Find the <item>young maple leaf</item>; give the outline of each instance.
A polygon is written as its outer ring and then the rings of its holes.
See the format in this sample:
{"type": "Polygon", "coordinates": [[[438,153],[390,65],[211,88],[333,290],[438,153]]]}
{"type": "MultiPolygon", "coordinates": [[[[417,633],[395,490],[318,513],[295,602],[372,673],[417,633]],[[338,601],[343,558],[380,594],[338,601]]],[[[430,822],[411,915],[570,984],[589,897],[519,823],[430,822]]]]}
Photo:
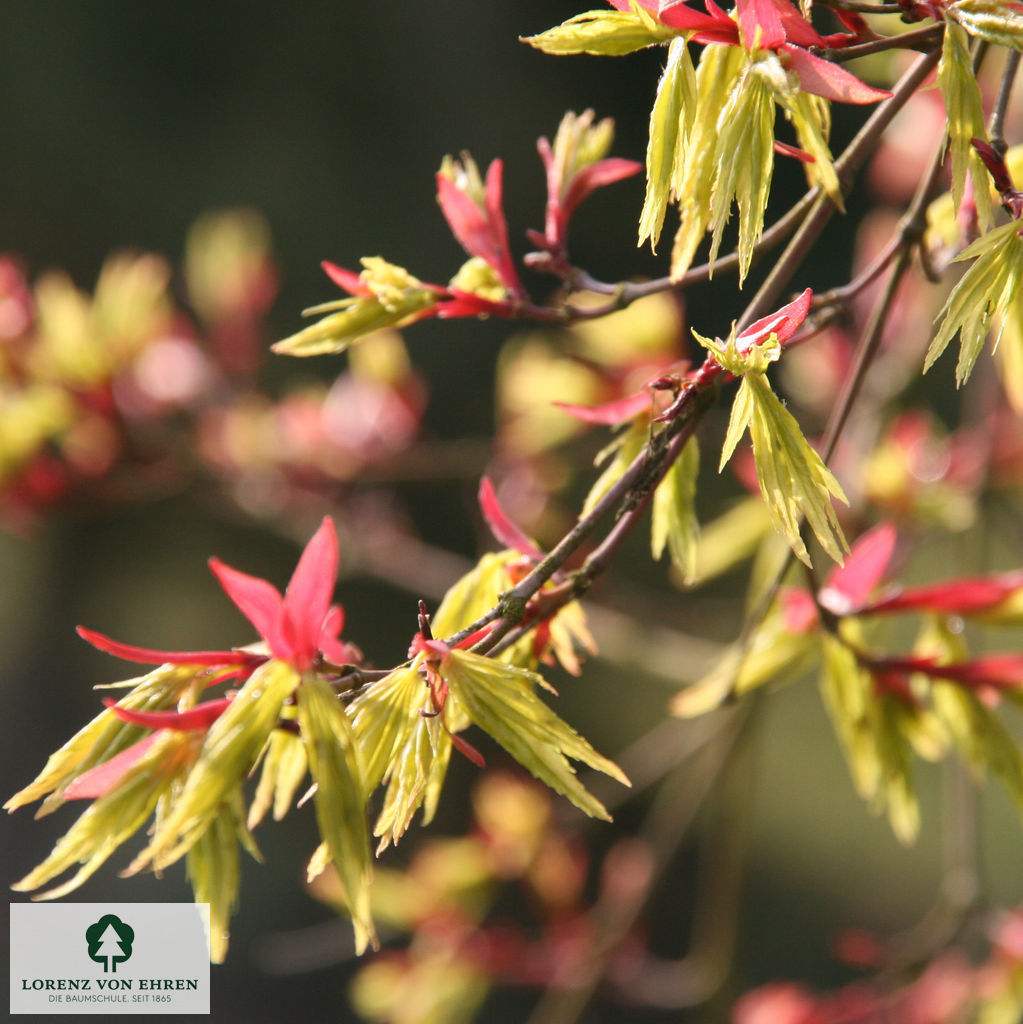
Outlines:
{"type": "Polygon", "coordinates": [[[841,563],[847,546],[831,502],[832,496],[846,502],[841,486],[802,433],[796,421],[773,392],[766,377],[767,367],[780,356],[782,344],[794,335],[808,313],[812,294],[808,288],[795,300],[722,343],[694,334],[698,342],[710,351],[712,358],[700,374],[706,376],[724,371],[743,380],[733,405],[718,470],[723,469],[746,429],[750,430],[758,481],[765,502],[776,528],[784,534],[796,556],[809,565],[809,556],[799,533],[803,516],[832,560],[841,563]]]}

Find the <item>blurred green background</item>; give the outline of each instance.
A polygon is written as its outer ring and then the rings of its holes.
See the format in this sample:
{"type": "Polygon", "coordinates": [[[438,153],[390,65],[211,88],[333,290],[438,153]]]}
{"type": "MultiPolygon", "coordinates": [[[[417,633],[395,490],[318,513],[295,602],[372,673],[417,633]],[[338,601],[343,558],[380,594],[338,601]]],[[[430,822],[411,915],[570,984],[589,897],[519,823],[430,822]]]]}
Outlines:
{"type": "MultiPolygon", "coordinates": [[[[553,133],[564,110],[591,107],[618,122],[616,154],[641,159],[659,54],[615,60],[547,58],[516,41],[580,11],[574,2],[375,4],[332,2],[35,2],[7,0],[0,34],[1,248],[22,255],[32,272],[63,266],[81,287],[91,287],[105,254],[126,247],[179,256],[188,224],[207,209],[244,205],[261,210],[272,226],[283,289],[269,320],[275,338],[295,330],[300,308],[333,296],[317,265],[325,257],[351,267],[361,255],[383,255],[428,280],[445,280],[462,259],[434,203],[432,176],[444,154],[467,149],[482,163],[503,156],[513,245],[524,252],[523,230],[542,225],[543,182],[534,139],[553,133]]],[[[76,639],[79,622],[135,643],[173,648],[248,642],[249,630],[204,569],[210,554],[283,585],[295,560],[294,547],[182,498],[131,510],[52,518],[30,536],[0,536],[0,681],[4,704],[0,738],[3,790],[13,793],[98,706],[90,685],[119,678],[121,666],[76,639]]],[[[916,849],[904,850],[856,798],[814,688],[805,682],[766,701],[754,738],[741,936],[732,993],[779,976],[827,984],[844,976],[828,957],[827,940],[837,927],[907,928],[929,908],[939,879],[937,771],[922,771],[925,829],[916,849]]],[[[260,831],[266,865],[247,865],[229,962],[213,971],[215,1021],[347,1020],[345,965],[292,975],[272,973],[281,941],[318,946],[324,933],[295,931],[329,921],[329,914],[300,891],[301,870],[314,842],[308,812],[260,831]]],[[[412,356],[432,382],[428,429],[436,436],[480,435],[492,430],[492,372],[501,325],[428,324],[408,334],[412,356]]],[[[579,682],[559,680],[562,714],[610,755],[658,721],[673,683],[632,666],[596,661],[579,682]]],[[[659,271],[659,262],[634,249],[634,229],[643,186],[634,180],[593,199],[578,219],[574,246],[592,273],[609,278],[659,271]]],[[[349,633],[380,664],[397,658],[413,627],[412,595],[370,580],[350,579],[338,592],[349,613],[349,633]]],[[[1008,901],[1019,899],[1018,827],[1007,801],[996,791],[986,802],[991,896],[1008,901]]],[[[657,619],[726,640],[733,634],[739,578],[693,600],[658,601],[657,619]]],[[[62,813],[35,823],[24,810],[2,825],[3,862],[8,883],[39,861],[71,819],[62,813]]],[[[162,879],[117,880],[118,856],[74,898],[137,901],[188,898],[180,869],[162,879]]],[[[476,545],[470,491],[460,485],[437,518],[424,503],[415,518],[426,539],[472,555],[476,545]]],[[[681,856],[674,890],[658,902],[653,926],[666,953],[683,954],[693,875],[681,856]]],[[[457,829],[472,768],[458,764],[439,827],[457,829]]],[[[689,313],[719,330],[734,311],[722,311],[711,289],[689,313]]],[[[486,1020],[519,1020],[529,999],[488,1003],[486,1020]]],[[[321,361],[272,369],[273,375],[331,374],[337,367],[321,361]]],[[[592,1020],[632,1020],[629,1011],[609,1005],[592,1008],[592,1020]]]]}

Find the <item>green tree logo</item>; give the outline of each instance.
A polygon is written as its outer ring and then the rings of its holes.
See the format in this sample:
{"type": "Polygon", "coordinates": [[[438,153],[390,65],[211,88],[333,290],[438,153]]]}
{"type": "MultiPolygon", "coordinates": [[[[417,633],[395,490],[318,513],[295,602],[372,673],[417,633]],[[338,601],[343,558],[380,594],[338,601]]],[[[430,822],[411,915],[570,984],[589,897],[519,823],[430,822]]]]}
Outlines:
{"type": "Polygon", "coordinates": [[[127,961],[132,956],[132,945],[135,934],[133,929],[114,915],[108,913],[86,929],[85,935],[88,946],[88,954],[91,959],[104,965],[104,973],[111,972],[116,973],[117,964],[127,961]]]}

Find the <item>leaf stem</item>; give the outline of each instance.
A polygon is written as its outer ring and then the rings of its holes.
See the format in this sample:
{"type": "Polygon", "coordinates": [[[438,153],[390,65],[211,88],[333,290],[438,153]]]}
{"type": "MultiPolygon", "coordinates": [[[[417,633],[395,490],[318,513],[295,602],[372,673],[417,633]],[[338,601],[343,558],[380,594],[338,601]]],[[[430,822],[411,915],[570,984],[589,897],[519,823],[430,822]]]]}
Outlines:
{"type": "Polygon", "coordinates": [[[929,52],[935,42],[941,38],[944,28],[943,24],[931,24],[924,27],[899,34],[844,47],[832,48],[812,48],[811,52],[833,63],[841,63],[875,53],[895,48],[922,50],[929,52]]]}

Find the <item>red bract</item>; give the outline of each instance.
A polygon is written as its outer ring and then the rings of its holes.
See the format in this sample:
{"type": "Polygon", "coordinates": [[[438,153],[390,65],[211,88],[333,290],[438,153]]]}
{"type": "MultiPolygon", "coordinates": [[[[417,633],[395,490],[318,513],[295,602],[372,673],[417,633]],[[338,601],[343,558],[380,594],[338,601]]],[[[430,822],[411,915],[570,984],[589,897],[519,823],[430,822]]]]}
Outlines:
{"type": "MultiPolygon", "coordinates": [[[[337,633],[344,621],[340,609],[331,608],[331,599],[336,579],[339,555],[337,538],[333,521],[327,516],[304,550],[283,597],[268,581],[239,572],[216,559],[210,559],[210,568],[230,598],[254,626],[275,658],[287,662],[300,671],[308,670],[324,645],[339,655],[337,633]]],[[[346,646],[342,660],[348,660],[346,646]]]]}
{"type": "Polygon", "coordinates": [[[493,484],[486,476],[480,480],[478,499],[482,515],[495,538],[503,544],[520,552],[535,562],[543,560],[543,553],[506,514],[500,505],[493,484]]]}
{"type": "Polygon", "coordinates": [[[538,140],[537,147],[546,172],[547,196],[544,235],[531,231],[527,233],[533,243],[550,253],[563,253],[566,247],[568,224],[577,207],[596,190],[635,175],[644,168],[639,162],[622,158],[606,158],[584,166],[575,173],[566,177],[563,162],[557,159],[548,138],[542,137],[538,140]]]}
{"type": "Polygon", "coordinates": [[[928,585],[896,589],[862,608],[864,612],[879,613],[920,610],[962,615],[976,614],[991,610],[1023,588],[1023,569],[1010,572],[962,579],[928,585]]]}
{"type": "Polygon", "coordinates": [[[502,161],[496,158],[490,165],[486,174],[483,201],[479,202],[469,194],[467,176],[463,173],[450,177],[442,171],[436,175],[438,201],[452,231],[459,242],[470,255],[480,257],[490,265],[504,286],[513,294],[520,294],[523,289],[510,254],[507,224],[503,210],[502,161]]]}
{"type": "MultiPolygon", "coordinates": [[[[835,567],[828,576],[825,584],[818,594],[817,600],[823,608],[837,616],[855,614],[862,611],[870,593],[879,583],[889,564],[896,540],[896,531],[891,524],[883,523],[865,534],[853,545],[842,566],[835,567]]],[[[779,593],[786,629],[795,634],[809,632],[817,623],[817,607],[810,593],[802,588],[783,588],[779,593]]]]}
{"type": "Polygon", "coordinates": [[[652,397],[649,391],[645,390],[595,406],[582,406],[568,403],[554,402],[554,405],[575,418],[587,423],[612,426],[622,423],[652,408],[652,397]]]}
{"type": "MultiPolygon", "coordinates": [[[[475,293],[452,287],[422,282],[422,287],[433,292],[436,297],[434,304],[417,312],[411,319],[416,320],[437,317],[441,319],[484,316],[510,317],[514,312],[513,303],[488,299],[475,293]]],[[[337,265],[329,261],[322,261],[321,267],[333,283],[352,296],[371,299],[375,298],[373,291],[361,278],[360,274],[337,265]]]]}
{"type": "Polygon", "coordinates": [[[736,338],[737,348],[742,353],[746,353],[767,339],[771,334],[775,334],[782,345],[792,337],[805,320],[808,314],[813,295],[809,287],[795,299],[775,312],[756,321],[740,333],[736,338]]]}
{"type": "MultiPolygon", "coordinates": [[[[344,622],[343,609],[330,604],[338,568],[338,543],[333,521],[327,516],[306,547],[283,597],[272,584],[234,569],[214,558],[209,561],[210,568],[230,598],[255,627],[274,658],[287,662],[299,671],[307,670],[321,652],[332,662],[344,664],[358,659],[356,650],[338,638],[344,622]]],[[[78,627],[79,635],[98,649],[130,661],[152,664],[164,663],[216,667],[233,670],[230,674],[248,674],[268,657],[264,654],[243,650],[174,652],[149,649],[121,643],[84,627],[78,627]]],[[[225,672],[211,676],[211,682],[224,680],[225,672]]]]}
{"type": "Polygon", "coordinates": [[[206,731],[231,703],[232,696],[203,703],[185,711],[139,712],[118,706],[112,699],[103,702],[113,713],[126,722],[156,730],[109,760],[82,774],[72,781],[63,793],[65,799],[95,799],[106,795],[145,754],[156,740],[160,730],[183,731],[206,731]]]}
{"type": "Polygon", "coordinates": [[[824,587],[818,595],[821,604],[836,615],[849,614],[863,608],[870,594],[879,583],[889,565],[896,541],[895,527],[888,523],[882,523],[861,537],[853,546],[843,565],[832,570],[824,587]]]}
{"type": "Polygon", "coordinates": [[[83,626],[79,626],[76,631],[85,640],[97,649],[128,661],[146,664],[173,664],[207,666],[243,666],[251,668],[266,660],[265,655],[240,650],[222,651],[189,651],[179,652],[150,649],[122,643],[83,626]]]}
{"type": "Polygon", "coordinates": [[[118,717],[128,723],[157,730],[186,731],[207,730],[232,702],[234,695],[202,703],[184,711],[176,711],[170,710],[145,712],[137,711],[119,706],[111,699],[105,699],[104,704],[118,717]]]}

